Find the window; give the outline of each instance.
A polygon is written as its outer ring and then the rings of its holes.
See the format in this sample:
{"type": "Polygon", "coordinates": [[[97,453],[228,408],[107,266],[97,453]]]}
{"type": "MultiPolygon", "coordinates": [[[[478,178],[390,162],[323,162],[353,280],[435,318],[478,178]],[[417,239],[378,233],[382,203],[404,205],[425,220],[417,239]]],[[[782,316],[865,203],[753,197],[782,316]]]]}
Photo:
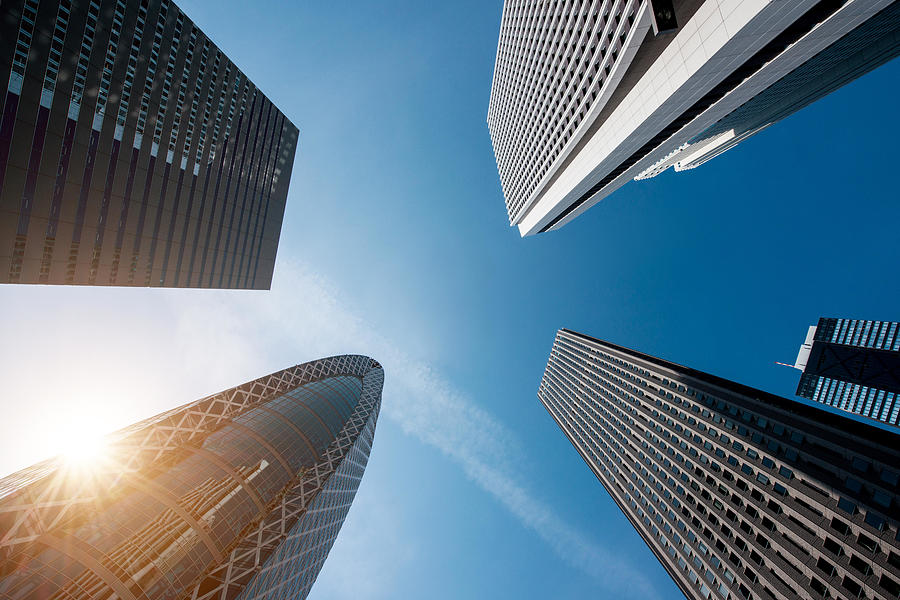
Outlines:
{"type": "Polygon", "coordinates": [[[860,533],[857,540],[860,545],[874,554],[878,552],[879,547],[875,540],[872,539],[864,534],[860,533]]]}
{"type": "Polygon", "coordinates": [[[898,482],[898,473],[894,472],[887,469],[883,469],[880,475],[880,479],[886,483],[892,486],[897,486],[898,482]]]}
{"type": "Polygon", "coordinates": [[[862,596],[862,587],[855,581],[847,576],[845,576],[842,581],[842,587],[849,591],[853,596],[858,597],[862,596]]]}
{"type": "Polygon", "coordinates": [[[826,597],[828,594],[828,590],[826,586],[820,581],[813,576],[810,581],[810,585],[811,589],[821,596],[826,597]]]}
{"type": "Polygon", "coordinates": [[[817,562],[817,567],[824,573],[829,577],[834,576],[837,572],[834,566],[823,558],[819,558],[817,562]]]}
{"type": "Polygon", "coordinates": [[[842,521],[834,517],[831,522],[831,528],[836,531],[837,531],[843,535],[846,535],[850,533],[850,527],[842,521]]]}
{"type": "Polygon", "coordinates": [[[882,575],[880,579],[879,584],[882,588],[888,591],[888,593],[896,597],[900,595],[900,584],[886,575],[882,575]]]}
{"type": "Polygon", "coordinates": [[[843,550],[842,546],[838,542],[831,538],[826,536],[825,540],[823,544],[826,550],[839,557],[843,555],[843,550]]]}
{"type": "Polygon", "coordinates": [[[885,520],[879,515],[871,511],[868,511],[865,518],[865,522],[880,531],[884,530],[885,524],[885,520]]]}
{"type": "Polygon", "coordinates": [[[856,514],[857,510],[856,504],[850,501],[845,498],[841,497],[838,503],[838,507],[845,512],[851,515],[856,514]]]}
{"type": "Polygon", "coordinates": [[[852,467],[856,470],[860,471],[864,473],[868,471],[870,466],[870,462],[859,456],[852,458],[852,467]]]}
{"type": "Polygon", "coordinates": [[[861,573],[866,578],[872,571],[872,570],[868,562],[855,555],[851,555],[849,562],[852,567],[861,573]]]}
{"type": "Polygon", "coordinates": [[[875,490],[873,494],[873,498],[877,503],[886,508],[890,508],[892,500],[890,496],[886,493],[880,490],[875,490]]]}

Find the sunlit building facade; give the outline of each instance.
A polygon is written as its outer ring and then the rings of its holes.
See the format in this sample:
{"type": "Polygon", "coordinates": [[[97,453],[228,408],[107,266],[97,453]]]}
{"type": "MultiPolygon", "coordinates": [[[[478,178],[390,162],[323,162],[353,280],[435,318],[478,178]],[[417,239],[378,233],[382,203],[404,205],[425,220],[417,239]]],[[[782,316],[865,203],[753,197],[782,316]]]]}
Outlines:
{"type": "Polygon", "coordinates": [[[803,372],[797,388],[797,395],[835,408],[894,425],[900,424],[900,322],[834,318],[820,318],[818,325],[809,327],[806,339],[793,366],[803,372]]]}
{"type": "Polygon", "coordinates": [[[900,4],[894,0],[595,0],[580,2],[505,0],[487,120],[510,222],[525,236],[561,227],[632,179],[649,179],[670,167],[680,171],[695,168],[758,132],[900,54],[900,4]]]}
{"type": "Polygon", "coordinates": [[[885,428],[781,397],[564,329],[558,332],[538,393],[539,399],[687,598],[775,600],[788,599],[897,599],[900,588],[900,436],[885,428]]]}
{"type": "Polygon", "coordinates": [[[7,84],[0,94],[0,283],[24,283],[269,289],[299,130],[171,0],[4,0],[0,6],[0,85],[7,84]]]}
{"type": "Polygon", "coordinates": [[[0,480],[0,599],[107,599],[128,600],[170,598],[223,599],[293,599],[307,596],[348,512],[368,460],[381,400],[383,370],[377,362],[365,356],[339,356],[297,365],[142,421],[113,435],[104,453],[89,464],[73,465],[57,457],[0,480]]]}

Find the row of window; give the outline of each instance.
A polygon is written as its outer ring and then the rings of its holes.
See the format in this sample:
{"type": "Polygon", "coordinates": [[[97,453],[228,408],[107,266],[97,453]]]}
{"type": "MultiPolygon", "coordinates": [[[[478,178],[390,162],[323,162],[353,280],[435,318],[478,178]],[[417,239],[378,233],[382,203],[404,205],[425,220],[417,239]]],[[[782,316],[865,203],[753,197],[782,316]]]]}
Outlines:
{"type": "Polygon", "coordinates": [[[897,335],[900,323],[896,322],[847,319],[822,318],[817,326],[815,339],[839,344],[896,351],[900,351],[900,335],[897,335]]]}
{"type": "MultiPolygon", "coordinates": [[[[718,436],[718,443],[716,449],[718,458],[723,459],[726,457],[721,444],[723,441],[727,445],[730,441],[732,444],[729,449],[736,450],[743,453],[744,450],[743,445],[734,446],[733,443],[724,433],[717,436],[716,435],[715,431],[708,427],[703,423],[698,421],[692,417],[686,417],[695,423],[688,423],[696,429],[705,432],[708,436],[711,431],[712,433],[711,438],[715,440],[718,436]],[[718,456],[719,452],[723,456],[718,456]]],[[[709,441],[704,441],[699,435],[693,434],[693,437],[688,440],[692,443],[690,449],[695,451],[690,455],[700,454],[700,461],[708,465],[707,469],[712,469],[717,472],[720,469],[714,469],[713,466],[718,467],[715,462],[708,458],[704,455],[696,452],[696,451],[692,444],[697,444],[697,448],[701,448],[700,444],[703,444],[702,448],[707,451],[711,451],[713,447],[709,441]]],[[[785,435],[786,433],[784,427],[779,424],[767,422],[764,418],[751,415],[748,412],[746,415],[742,414],[741,417],[745,419],[749,422],[752,418],[754,427],[759,427],[763,430],[765,430],[767,426],[772,431],[779,435],[785,435]]],[[[752,432],[743,425],[732,422],[726,423],[727,419],[722,418],[723,423],[722,424],[734,429],[741,435],[752,438],[757,437],[760,439],[753,439],[754,443],[760,445],[761,448],[765,441],[763,437],[757,432],[752,432]]],[[[770,484],[769,476],[763,473],[764,472],[755,473],[754,469],[748,464],[745,463],[741,465],[742,472],[744,476],[751,477],[756,474],[755,482],[764,486],[770,484]]],[[[685,400],[678,398],[678,404],[700,415],[697,415],[708,420],[711,414],[707,409],[698,407],[697,405],[692,405],[685,400]]],[[[672,382],[666,381],[654,376],[648,372],[629,365],[627,366],[637,371],[642,371],[643,376],[648,376],[656,380],[660,383],[664,383],[665,387],[677,387],[672,382]]],[[[567,353],[565,359],[567,363],[580,363],[585,368],[589,369],[594,364],[581,359],[575,358],[570,354],[567,353]]],[[[664,404],[666,412],[673,412],[678,413],[679,411],[675,408],[674,403],[670,405],[659,400],[653,401],[648,397],[648,401],[653,402],[660,407],[664,404]]],[[[793,474],[789,468],[782,465],[778,469],[779,476],[789,480],[793,477],[793,474]]],[[[631,380],[636,379],[632,374],[627,371],[622,370],[607,363],[604,363],[605,366],[615,371],[631,380]]],[[[776,464],[768,457],[764,456],[761,460],[764,467],[775,473],[776,464]]],[[[754,462],[760,460],[759,452],[750,447],[747,451],[747,457],[754,461],[754,462]]],[[[645,394],[637,387],[632,387],[623,380],[619,379],[617,383],[625,385],[622,387],[631,387],[629,391],[636,392],[642,396],[645,394]]],[[[774,489],[780,494],[787,495],[787,489],[782,485],[776,482],[774,484],[774,489]]],[[[795,444],[803,442],[802,434],[793,431],[793,439],[790,441],[795,444]]],[[[733,468],[737,468],[738,464],[740,464],[733,455],[728,456],[728,462],[733,468]]],[[[672,466],[667,459],[664,459],[661,454],[654,452],[654,454],[658,461],[662,464],[668,463],[670,468],[672,466]]],[[[617,418],[613,417],[604,411],[600,410],[603,414],[603,417],[609,419],[612,423],[616,423],[617,427],[619,424],[617,418]]],[[[684,394],[696,395],[696,393],[691,390],[684,389],[684,386],[678,386],[678,391],[684,394]]],[[[763,522],[767,529],[774,529],[774,523],[769,519],[764,517],[764,521],[763,522]],[[772,526],[770,528],[766,523],[766,522],[772,526]]],[[[682,479],[686,482],[690,481],[693,485],[692,486],[695,490],[699,490],[699,486],[694,482],[687,478],[685,474],[682,474],[682,479]]],[[[669,419],[657,411],[653,411],[653,416],[657,419],[669,419]]],[[[654,482],[654,478],[642,467],[642,472],[649,476],[648,480],[652,486],[654,482]]],[[[700,395],[700,399],[705,403],[713,404],[712,399],[700,395]]],[[[621,413],[620,413],[631,426],[635,423],[631,417],[626,417],[621,413]]],[[[613,440],[613,444],[617,447],[618,452],[616,453],[621,454],[621,448],[618,443],[613,440]]],[[[582,437],[582,440],[591,438],[584,438],[581,436],[588,433],[582,429],[577,437],[582,437]]],[[[554,357],[559,356],[558,348],[559,344],[554,347],[554,357]]],[[[726,469],[724,469],[723,474],[731,475],[730,479],[734,480],[734,476],[726,469]]],[[[617,379],[613,374],[607,373],[604,378],[608,377],[613,380],[617,379]]],[[[592,456],[597,456],[596,452],[590,451],[590,445],[585,445],[592,456]]],[[[707,482],[714,485],[714,480],[707,474],[707,482]]],[[[696,467],[697,474],[701,476],[704,472],[699,467],[696,467]]],[[[663,442],[651,434],[651,438],[655,440],[658,444],[663,442]]],[[[627,394],[623,388],[617,391],[621,394],[627,396],[627,394]]],[[[602,355],[617,362],[622,362],[608,355],[602,355]]],[[[590,351],[597,352],[586,347],[582,347],[581,351],[590,351]]],[[[686,416],[682,410],[679,417],[684,420],[686,416]]],[[[663,396],[669,399],[670,394],[664,391],[663,396]]],[[[623,437],[627,436],[627,430],[625,434],[617,434],[618,437],[623,437]]],[[[608,396],[615,401],[620,402],[611,394],[608,396]]],[[[662,486],[657,482],[655,487],[661,490],[662,486]]],[[[762,495],[754,489],[753,491],[762,499],[762,495]]],[[[793,451],[793,460],[796,460],[796,450],[793,451]]],[[[647,441],[641,441],[645,448],[647,448],[647,441]]],[[[638,415],[640,419],[647,421],[646,417],[638,415]]],[[[644,459],[643,452],[638,451],[640,457],[644,459]]],[[[559,413],[557,412],[553,415],[559,419],[560,417],[559,413]]],[[[647,457],[646,461],[649,466],[652,462],[647,457]]],[[[716,407],[719,409],[725,409],[724,402],[722,406],[716,407]]],[[[553,370],[548,364],[548,374],[553,370]]],[[[669,454],[672,454],[672,448],[667,448],[669,454]]],[[[583,380],[578,383],[585,385],[587,382],[583,380]]],[[[778,451],[778,445],[776,442],[774,450],[778,451]]],[[[669,478],[670,485],[674,483],[673,479],[669,478]]],[[[654,428],[658,430],[661,426],[657,425],[654,428]]],[[[567,425],[571,425],[571,423],[567,418],[567,425]]],[[[801,500],[799,500],[807,506],[811,506],[801,500]]],[[[659,466],[653,465],[656,470],[658,470],[659,466]]],[[[704,489],[701,493],[708,495],[704,489]]],[[[606,467],[604,465],[602,470],[606,471],[606,467]]],[[[551,359],[551,366],[554,363],[553,359],[551,359]]],[[[748,510],[755,510],[748,506],[748,510]]],[[[607,445],[601,441],[602,446],[607,445]]],[[[666,497],[670,495],[667,490],[666,497]]],[[[769,444],[766,445],[771,446],[772,439],[769,444]]],[[[661,444],[665,449],[665,443],[661,444]]],[[[745,525],[749,528],[749,525],[744,522],[745,525]]],[[[744,484],[744,488],[746,491],[746,484],[744,484]]],[[[656,496],[655,491],[652,497],[656,496]]],[[[710,456],[712,456],[713,452],[710,452],[710,456]]],[[[636,402],[637,397],[633,398],[636,402]]],[[[734,498],[739,500],[736,495],[734,498]]],[[[545,377],[545,383],[548,381],[545,377]]],[[[679,445],[683,444],[685,442],[681,442],[679,445]]],[[[668,423],[672,423],[670,419],[668,423]]],[[[720,502],[718,506],[722,506],[720,502]]],[[[777,573],[773,574],[777,577],[777,573]]],[[[688,465],[691,465],[688,460],[688,465]]],[[[602,389],[601,393],[605,391],[602,389]]],[[[571,340],[567,340],[569,343],[571,340]]],[[[629,412],[633,412],[630,409],[629,412]]],[[[719,487],[722,488],[721,484],[719,487]]],[[[618,472],[617,467],[616,470],[618,472]]]]}
{"type": "Polygon", "coordinates": [[[900,424],[900,399],[896,393],[878,389],[821,376],[816,376],[815,388],[809,399],[843,410],[882,421],[894,425],[900,424]]]}
{"type": "Polygon", "coordinates": [[[622,51],[622,46],[635,20],[638,2],[630,0],[613,4],[597,2],[583,12],[574,10],[552,11],[544,5],[535,8],[532,18],[520,24],[512,23],[512,7],[506,4],[488,119],[510,218],[515,217],[528,197],[550,168],[597,98],[610,72],[622,51]],[[568,27],[559,27],[566,14],[569,20],[568,27]],[[553,24],[545,23],[552,18],[553,24]]]}

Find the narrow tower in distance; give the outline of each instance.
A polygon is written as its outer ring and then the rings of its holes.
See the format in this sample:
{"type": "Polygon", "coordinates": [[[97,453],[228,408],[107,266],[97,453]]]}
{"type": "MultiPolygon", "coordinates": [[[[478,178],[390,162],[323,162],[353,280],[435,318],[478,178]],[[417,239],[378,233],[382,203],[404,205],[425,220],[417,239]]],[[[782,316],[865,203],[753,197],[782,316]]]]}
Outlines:
{"type": "Polygon", "coordinates": [[[150,418],[114,434],[102,455],[88,464],[73,465],[57,457],[0,480],[0,599],[50,598],[138,600],[152,598],[237,599],[293,599],[307,596],[348,512],[368,460],[381,401],[383,369],[369,357],[348,355],[327,358],[288,368],[150,418]]]}
{"type": "Polygon", "coordinates": [[[26,283],[266,289],[270,288],[298,134],[297,128],[171,0],[4,0],[0,6],[0,83],[8,86],[0,95],[0,283],[26,283]]]}
{"type": "Polygon", "coordinates": [[[900,589],[900,436],[887,429],[774,395],[564,329],[557,334],[538,394],[539,399],[688,599],[760,600],[840,598],[897,599],[900,589]]]}
{"type": "Polygon", "coordinates": [[[630,180],[650,178],[673,165],[676,170],[693,169],[758,132],[900,54],[900,2],[893,0],[591,0],[584,2],[557,2],[553,0],[505,0],[487,119],[510,222],[524,236],[560,228],[630,180]]]}
{"type": "Polygon", "coordinates": [[[816,326],[810,326],[793,367],[803,371],[796,391],[797,395],[839,409],[893,425],[900,425],[900,322],[829,318],[820,318],[816,326]]]}

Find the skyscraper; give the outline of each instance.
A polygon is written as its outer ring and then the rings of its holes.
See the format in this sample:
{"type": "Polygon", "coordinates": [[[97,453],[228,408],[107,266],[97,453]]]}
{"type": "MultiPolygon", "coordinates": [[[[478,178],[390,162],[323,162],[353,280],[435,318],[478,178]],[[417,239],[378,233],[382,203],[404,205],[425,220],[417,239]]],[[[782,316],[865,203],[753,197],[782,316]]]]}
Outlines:
{"type": "Polygon", "coordinates": [[[601,0],[576,2],[505,0],[487,119],[511,225],[517,225],[523,236],[559,228],[632,179],[648,178],[673,165],[676,170],[690,169],[727,150],[748,137],[896,56],[900,49],[900,3],[894,0],[601,0]]]}
{"type": "Polygon", "coordinates": [[[896,322],[829,318],[820,318],[817,326],[811,326],[793,367],[803,371],[797,389],[796,395],[846,411],[894,425],[900,425],[900,323],[896,322]]]}
{"type": "Polygon", "coordinates": [[[687,598],[750,599],[897,598],[900,593],[900,437],[890,431],[563,329],[557,334],[537,396],[687,598]]]}
{"type": "Polygon", "coordinates": [[[381,400],[383,369],[369,357],[348,355],[323,359],[288,368],[145,420],[114,434],[105,453],[87,466],[73,465],[57,457],[0,480],[0,599],[58,598],[131,600],[152,598],[239,599],[306,597],[349,509],[368,459],[381,400]]]}
{"type": "Polygon", "coordinates": [[[8,83],[0,109],[0,283],[32,283],[269,289],[299,131],[269,100],[170,0],[5,0],[0,7],[0,84],[8,83]]]}

